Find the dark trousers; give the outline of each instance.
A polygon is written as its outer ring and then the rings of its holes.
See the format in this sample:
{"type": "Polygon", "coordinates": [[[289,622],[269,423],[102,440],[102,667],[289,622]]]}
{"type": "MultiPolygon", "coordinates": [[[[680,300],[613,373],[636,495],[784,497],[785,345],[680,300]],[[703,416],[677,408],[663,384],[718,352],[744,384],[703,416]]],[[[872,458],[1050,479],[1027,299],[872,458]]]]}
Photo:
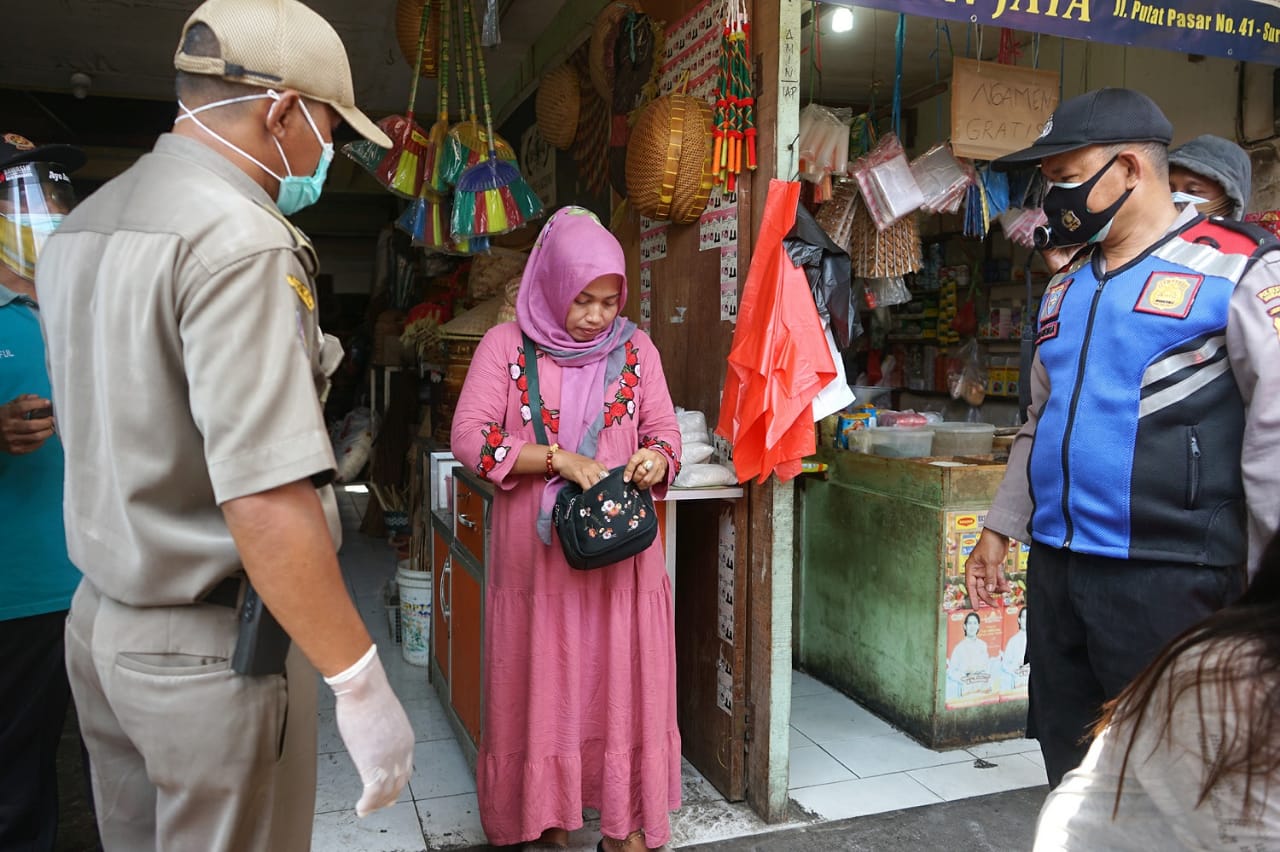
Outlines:
{"type": "Polygon", "coordinates": [[[1162,647],[1178,634],[1239,597],[1247,581],[1244,567],[1219,567],[1108,558],[1073,553],[1033,543],[1027,569],[1028,660],[1030,664],[1028,736],[1039,740],[1051,789],[1057,786],[1065,774],[1080,764],[1088,750],[1103,703],[1117,696],[1158,654],[1162,647]]]}
{"type": "Polygon", "coordinates": [[[56,755],[70,696],[64,656],[65,611],[0,622],[0,852],[48,852],[53,849],[58,819],[56,755]]]}

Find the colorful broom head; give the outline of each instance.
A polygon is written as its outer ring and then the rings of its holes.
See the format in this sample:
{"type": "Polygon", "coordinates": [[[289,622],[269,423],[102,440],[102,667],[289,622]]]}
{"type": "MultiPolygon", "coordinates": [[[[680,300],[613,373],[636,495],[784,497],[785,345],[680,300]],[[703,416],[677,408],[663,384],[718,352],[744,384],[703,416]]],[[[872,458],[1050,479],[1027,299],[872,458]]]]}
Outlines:
{"type": "Polygon", "coordinates": [[[445,162],[448,139],[448,124],[446,120],[434,123],[428,135],[424,154],[423,177],[423,192],[443,193],[448,191],[451,185],[445,178],[445,162]]]}
{"type": "MultiPolygon", "coordinates": [[[[387,187],[392,176],[398,159],[395,148],[390,149],[382,148],[367,140],[361,139],[344,145],[340,150],[373,176],[382,186],[387,187]]],[[[376,125],[393,140],[399,139],[403,132],[406,121],[405,116],[394,115],[383,118],[376,125]]]]}
{"type": "Polygon", "coordinates": [[[541,201],[524,180],[516,165],[492,155],[484,161],[467,169],[459,179],[453,205],[451,230],[455,238],[503,234],[515,229],[544,212],[541,201]]]}
{"type": "MultiPolygon", "coordinates": [[[[449,130],[441,165],[441,179],[446,186],[455,186],[467,169],[482,163],[489,158],[490,141],[484,127],[475,121],[465,121],[458,124],[449,130]]],[[[494,134],[493,145],[499,159],[512,162],[516,161],[515,152],[505,140],[494,134]]]]}

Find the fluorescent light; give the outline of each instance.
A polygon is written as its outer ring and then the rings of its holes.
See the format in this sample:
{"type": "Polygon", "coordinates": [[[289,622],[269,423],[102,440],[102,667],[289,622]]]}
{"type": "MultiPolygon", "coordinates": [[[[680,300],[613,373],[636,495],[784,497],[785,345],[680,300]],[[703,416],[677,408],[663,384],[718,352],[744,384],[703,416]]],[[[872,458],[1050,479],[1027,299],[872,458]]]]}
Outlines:
{"type": "Polygon", "coordinates": [[[349,484],[344,486],[344,491],[348,493],[357,493],[361,494],[368,493],[368,487],[362,484],[349,484]]]}
{"type": "Polygon", "coordinates": [[[830,16],[830,25],[832,33],[841,33],[850,31],[853,27],[853,15],[851,9],[843,6],[838,6],[830,16]]]}

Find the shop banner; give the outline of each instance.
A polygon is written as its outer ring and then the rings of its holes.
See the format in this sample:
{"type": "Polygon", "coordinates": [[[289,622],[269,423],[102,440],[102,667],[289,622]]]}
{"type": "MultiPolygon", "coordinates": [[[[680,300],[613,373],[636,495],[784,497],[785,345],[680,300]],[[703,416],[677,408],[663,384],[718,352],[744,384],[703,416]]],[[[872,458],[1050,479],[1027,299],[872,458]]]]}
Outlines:
{"type": "Polygon", "coordinates": [[[990,25],[1069,38],[1160,49],[1275,65],[1280,64],[1280,4],[1272,0],[1178,0],[1171,2],[1136,0],[862,0],[840,5],[872,7],[914,15],[990,25]]]}
{"type": "Polygon", "coordinates": [[[1026,148],[1036,141],[1058,103],[1059,91],[1058,72],[958,58],[953,63],[951,110],[952,114],[951,145],[956,156],[979,160],[990,160],[1026,148]]]}

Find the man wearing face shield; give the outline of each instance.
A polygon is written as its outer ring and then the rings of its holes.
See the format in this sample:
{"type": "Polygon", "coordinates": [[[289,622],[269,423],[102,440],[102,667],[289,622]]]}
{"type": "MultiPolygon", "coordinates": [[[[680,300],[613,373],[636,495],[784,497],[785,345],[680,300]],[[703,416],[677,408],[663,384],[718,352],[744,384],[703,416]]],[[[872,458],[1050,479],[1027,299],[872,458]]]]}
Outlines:
{"type": "Polygon", "coordinates": [[[79,149],[61,145],[36,146],[18,133],[0,134],[0,401],[0,458],[0,541],[5,551],[0,561],[0,711],[0,849],[53,850],[58,820],[56,754],[70,696],[64,659],[63,630],[68,607],[81,576],[67,556],[63,519],[63,452],[55,431],[34,282],[36,262],[48,238],[75,202],[68,175],[86,161],[79,149]]]}
{"type": "Polygon", "coordinates": [[[970,597],[976,605],[991,605],[1007,585],[1002,569],[1010,538],[1031,542],[1028,582],[1029,736],[1039,738],[1051,787],[1080,762],[1088,748],[1087,736],[1104,702],[1115,697],[1171,637],[1237,597],[1280,515],[1280,267],[1280,245],[1262,230],[1225,220],[1208,220],[1190,205],[1179,211],[1169,192],[1167,154],[1172,126],[1151,99],[1129,89],[1102,89],[1063,102],[1036,144],[996,162],[1001,167],[1035,162],[1051,186],[1044,203],[1051,245],[1086,245],[1049,283],[1040,305],[1028,421],[1014,441],[1006,475],[966,569],[970,597]]]}
{"type": "Polygon", "coordinates": [[[101,839],[108,851],[188,847],[212,850],[308,850],[314,811],[316,756],[316,668],[334,691],[336,723],[365,787],[351,793],[359,816],[394,803],[410,773],[414,736],[342,579],[336,557],[340,533],[331,482],[335,465],[320,402],[337,357],[318,329],[312,246],[285,218],[318,199],[333,152],[332,131],[344,120],[368,140],[389,147],[391,141],[356,108],[346,50],[327,21],[295,0],[208,0],[187,19],[176,53],[178,117],[151,152],[76,208],[45,247],[38,273],[53,395],[67,455],[66,513],[68,554],[86,576],[72,603],[66,634],[68,672],[90,758],[101,839]]]}

